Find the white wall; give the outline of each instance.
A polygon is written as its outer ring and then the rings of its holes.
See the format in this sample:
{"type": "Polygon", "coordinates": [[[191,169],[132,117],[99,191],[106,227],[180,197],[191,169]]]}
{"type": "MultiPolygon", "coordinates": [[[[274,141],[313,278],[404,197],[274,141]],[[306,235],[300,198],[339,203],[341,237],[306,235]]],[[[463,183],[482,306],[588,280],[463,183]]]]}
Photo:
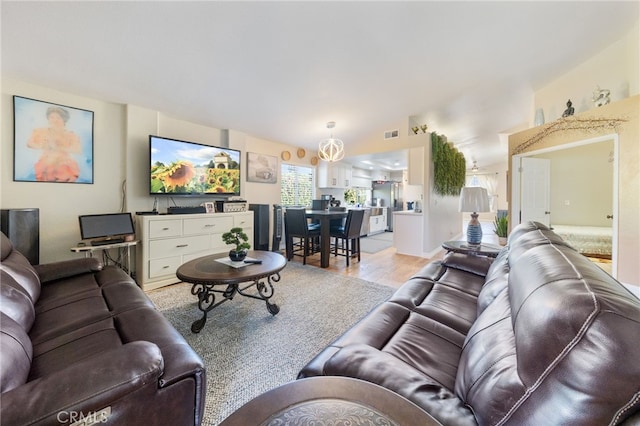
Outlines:
{"type": "MultiPolygon", "coordinates": [[[[41,264],[79,257],[69,249],[80,240],[78,215],[126,211],[131,212],[152,210],[155,198],[148,193],[148,138],[150,134],[221,146],[221,130],[177,119],[156,111],[136,106],[109,103],[14,80],[3,79],[1,104],[2,142],[0,153],[0,204],[1,208],[40,208],[41,264]],[[94,111],[94,184],[73,184],[30,182],[13,182],[13,95],[94,111]]],[[[272,205],[280,202],[280,184],[246,183],[246,151],[276,156],[280,159],[281,152],[286,150],[293,153],[290,163],[311,166],[310,161],[314,153],[309,153],[302,159],[295,155],[297,147],[253,137],[240,132],[229,130],[229,147],[242,151],[241,195],[251,203],[272,205]]],[[[172,197],[177,205],[197,205],[212,198],[172,197]]],[[[169,197],[158,197],[160,212],[173,204],[169,197]]]]}
{"type": "Polygon", "coordinates": [[[80,239],[78,220],[78,215],[116,212],[120,209],[122,197],[121,185],[125,177],[125,171],[120,165],[125,161],[123,132],[125,120],[124,110],[122,106],[13,80],[2,79],[0,173],[0,204],[3,209],[14,208],[40,208],[41,263],[72,258],[79,256],[70,252],[70,247],[75,246],[80,239]],[[13,182],[13,95],[94,111],[94,184],[85,184],[34,182],[13,182]]]}
{"type": "Polygon", "coordinates": [[[613,157],[614,143],[612,139],[602,142],[596,143],[535,155],[536,158],[544,158],[550,160],[551,195],[550,200],[551,225],[575,225],[611,227],[613,222],[606,216],[613,214],[613,157]]]}
{"type": "Polygon", "coordinates": [[[535,89],[534,104],[531,113],[531,127],[533,127],[535,111],[538,107],[543,109],[546,122],[551,122],[561,117],[566,107],[566,101],[570,98],[577,113],[595,108],[592,101],[593,91],[598,87],[610,90],[612,102],[627,98],[640,93],[640,20],[627,35],[598,54],[575,67],[569,72],[544,86],[535,89]]]}

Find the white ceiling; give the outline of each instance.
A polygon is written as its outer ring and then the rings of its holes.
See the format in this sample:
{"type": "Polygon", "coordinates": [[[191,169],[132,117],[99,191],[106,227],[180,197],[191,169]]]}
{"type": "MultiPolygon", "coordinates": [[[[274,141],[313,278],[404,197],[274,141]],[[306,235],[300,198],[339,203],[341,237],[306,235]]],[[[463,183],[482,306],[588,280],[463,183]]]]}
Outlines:
{"type": "MultiPolygon", "coordinates": [[[[56,2],[13,2],[2,0],[2,75],[115,103],[132,104],[161,111],[178,118],[218,128],[229,128],[262,138],[315,150],[320,139],[327,136],[326,122],[336,121],[335,135],[346,141],[347,155],[372,134],[415,116],[459,145],[469,160],[481,165],[504,161],[507,151],[497,134],[529,123],[533,92],[623,37],[639,18],[639,2],[480,2],[362,2],[265,2],[168,2],[56,2]]],[[[382,159],[393,160],[392,155],[383,155],[382,159]]]]}

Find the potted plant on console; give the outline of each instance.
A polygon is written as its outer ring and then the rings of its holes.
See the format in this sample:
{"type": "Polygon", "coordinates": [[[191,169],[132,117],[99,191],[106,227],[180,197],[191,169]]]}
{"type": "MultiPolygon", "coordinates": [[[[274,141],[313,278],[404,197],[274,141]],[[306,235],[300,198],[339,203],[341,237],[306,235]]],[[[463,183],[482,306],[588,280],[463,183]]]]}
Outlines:
{"type": "Polygon", "coordinates": [[[235,245],[235,248],[230,250],[229,256],[232,261],[240,261],[244,260],[247,254],[247,250],[252,246],[247,242],[248,238],[247,234],[243,232],[242,228],[238,227],[233,227],[230,231],[223,234],[222,238],[226,245],[235,245]]]}
{"type": "Polygon", "coordinates": [[[504,246],[507,242],[508,226],[508,217],[505,215],[501,216],[496,216],[494,223],[494,231],[498,237],[500,245],[504,246]]]}

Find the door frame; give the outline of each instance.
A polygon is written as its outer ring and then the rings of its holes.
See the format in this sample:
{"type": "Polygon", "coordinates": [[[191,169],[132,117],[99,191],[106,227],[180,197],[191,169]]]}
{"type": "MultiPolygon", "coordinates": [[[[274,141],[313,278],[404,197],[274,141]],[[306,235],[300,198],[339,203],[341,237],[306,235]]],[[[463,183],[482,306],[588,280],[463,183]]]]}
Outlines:
{"type": "Polygon", "coordinates": [[[614,152],[613,159],[613,204],[612,209],[613,213],[612,226],[612,276],[617,279],[618,242],[619,176],[619,137],[617,133],[610,134],[559,145],[555,146],[513,155],[511,159],[511,191],[510,224],[520,224],[521,195],[521,177],[520,166],[522,157],[528,157],[550,152],[573,148],[581,146],[613,140],[613,148],[614,152]]]}

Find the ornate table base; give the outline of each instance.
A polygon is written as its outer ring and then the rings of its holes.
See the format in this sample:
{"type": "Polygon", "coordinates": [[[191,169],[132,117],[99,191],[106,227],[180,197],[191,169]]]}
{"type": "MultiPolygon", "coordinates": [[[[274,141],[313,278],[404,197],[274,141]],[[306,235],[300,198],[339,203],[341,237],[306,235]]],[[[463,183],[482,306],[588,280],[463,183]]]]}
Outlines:
{"type": "Polygon", "coordinates": [[[176,274],[179,279],[192,284],[191,293],[198,297],[198,308],[203,314],[201,318],[193,322],[191,329],[194,333],[200,332],[206,323],[208,312],[217,306],[231,299],[237,294],[247,297],[265,301],[269,313],[276,315],[280,309],[276,304],[269,301],[274,294],[274,288],[273,283],[280,281],[280,272],[286,265],[286,258],[279,253],[264,251],[249,251],[248,256],[261,262],[241,265],[230,264],[227,256],[221,254],[205,256],[188,262],[179,267],[176,274]],[[220,295],[221,299],[216,301],[216,294],[220,295]],[[254,286],[256,291],[247,291],[254,286]]]}
{"type": "Polygon", "coordinates": [[[226,290],[219,290],[214,287],[226,284],[224,283],[194,283],[191,290],[191,294],[198,296],[198,307],[203,313],[202,318],[192,322],[191,331],[195,333],[199,333],[206,323],[208,312],[219,305],[233,298],[236,293],[242,296],[266,301],[267,310],[274,316],[281,310],[276,303],[271,303],[269,299],[274,295],[274,289],[272,282],[280,282],[280,274],[276,273],[272,275],[258,279],[243,287],[238,283],[227,284],[226,290]],[[255,286],[257,290],[257,294],[246,293],[245,290],[255,286]],[[216,298],[215,293],[222,294],[222,299],[216,302],[216,298]],[[266,283],[263,281],[266,277],[266,283]]]}

